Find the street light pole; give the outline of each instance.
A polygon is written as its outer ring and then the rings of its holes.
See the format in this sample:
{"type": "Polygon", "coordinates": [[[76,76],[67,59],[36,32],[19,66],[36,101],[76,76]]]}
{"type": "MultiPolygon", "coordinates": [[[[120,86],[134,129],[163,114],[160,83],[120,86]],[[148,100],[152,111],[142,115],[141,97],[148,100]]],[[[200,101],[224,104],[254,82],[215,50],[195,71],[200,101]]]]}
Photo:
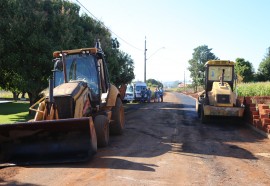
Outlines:
{"type": "Polygon", "coordinates": [[[147,52],[146,45],[146,35],[145,38],[145,44],[144,57],[144,83],[146,83],[146,50],[147,52]]]}
{"type": "Polygon", "coordinates": [[[146,84],[146,61],[151,57],[156,54],[159,50],[166,48],[164,47],[162,47],[158,49],[152,54],[148,57],[148,58],[147,60],[146,53],[147,50],[146,45],[146,35],[145,38],[145,42],[144,57],[144,81],[146,84]]]}

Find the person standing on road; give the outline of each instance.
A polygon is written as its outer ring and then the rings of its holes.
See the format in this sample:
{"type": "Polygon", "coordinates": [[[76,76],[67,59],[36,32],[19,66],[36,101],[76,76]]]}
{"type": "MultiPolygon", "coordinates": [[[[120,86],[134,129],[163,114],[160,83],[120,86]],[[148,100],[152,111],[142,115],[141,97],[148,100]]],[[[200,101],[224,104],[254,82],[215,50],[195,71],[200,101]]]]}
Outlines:
{"type": "Polygon", "coordinates": [[[154,103],[155,102],[159,102],[160,96],[158,88],[156,88],[154,93],[155,95],[154,103]]]}
{"type": "Polygon", "coordinates": [[[152,92],[151,92],[150,88],[148,88],[147,93],[147,102],[150,103],[151,99],[152,92]]]}
{"type": "Polygon", "coordinates": [[[163,90],[161,86],[159,89],[159,91],[161,102],[163,102],[163,90]]]}
{"type": "Polygon", "coordinates": [[[143,102],[145,102],[145,97],[146,91],[144,86],[141,91],[141,102],[145,103],[143,102]]]}

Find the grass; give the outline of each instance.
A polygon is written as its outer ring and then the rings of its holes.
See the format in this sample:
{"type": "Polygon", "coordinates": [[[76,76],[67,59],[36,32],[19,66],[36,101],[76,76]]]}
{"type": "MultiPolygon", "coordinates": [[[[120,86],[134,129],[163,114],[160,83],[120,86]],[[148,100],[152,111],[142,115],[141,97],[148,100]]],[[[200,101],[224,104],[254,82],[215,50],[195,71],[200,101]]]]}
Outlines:
{"type": "Polygon", "coordinates": [[[238,84],[237,89],[238,96],[270,96],[270,82],[257,82],[255,83],[244,83],[238,84]]]}
{"type": "MultiPolygon", "coordinates": [[[[237,85],[237,92],[238,96],[270,96],[270,82],[257,82],[255,83],[241,83],[237,85]]],[[[176,88],[168,90],[169,91],[173,91],[190,93],[194,92],[193,88],[191,87],[186,87],[186,89],[185,90],[182,86],[181,88],[176,88]]],[[[203,89],[204,88],[199,86],[198,88],[198,92],[202,91],[203,89]]]]}
{"type": "Polygon", "coordinates": [[[11,123],[27,121],[33,118],[33,116],[29,116],[29,103],[13,102],[9,102],[11,103],[0,103],[0,124],[11,124],[11,123]]]}

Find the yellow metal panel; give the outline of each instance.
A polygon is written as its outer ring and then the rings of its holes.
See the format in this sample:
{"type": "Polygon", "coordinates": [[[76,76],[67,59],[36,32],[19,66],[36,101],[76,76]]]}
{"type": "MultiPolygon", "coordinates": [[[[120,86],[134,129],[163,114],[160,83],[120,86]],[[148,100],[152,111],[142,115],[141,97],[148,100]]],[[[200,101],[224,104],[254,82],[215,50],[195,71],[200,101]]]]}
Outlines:
{"type": "Polygon", "coordinates": [[[110,87],[109,92],[107,96],[107,102],[106,106],[111,107],[111,106],[115,106],[116,100],[116,99],[120,93],[117,87],[111,84],[110,83],[110,87]]]}
{"type": "Polygon", "coordinates": [[[87,101],[88,97],[88,89],[85,89],[82,94],[78,95],[77,98],[78,99],[75,99],[76,104],[75,109],[74,118],[82,118],[83,116],[83,112],[84,106],[87,101]]]}
{"type": "Polygon", "coordinates": [[[58,86],[54,88],[53,93],[54,97],[55,96],[72,95],[76,101],[76,99],[77,99],[80,94],[81,96],[82,91],[87,88],[80,86],[79,87],[79,82],[73,82],[71,83],[65,83],[58,86]]]}
{"type": "Polygon", "coordinates": [[[227,82],[226,83],[225,81],[223,86],[221,86],[220,82],[213,82],[212,90],[208,92],[208,94],[210,105],[217,106],[221,106],[232,107],[235,102],[235,95],[231,90],[231,88],[227,82]],[[227,104],[221,103],[217,103],[217,95],[229,95],[230,97],[230,103],[225,103],[227,104]]]}
{"type": "Polygon", "coordinates": [[[45,108],[45,101],[41,101],[43,102],[39,103],[38,109],[35,115],[34,120],[35,121],[39,121],[43,120],[45,108]]]}

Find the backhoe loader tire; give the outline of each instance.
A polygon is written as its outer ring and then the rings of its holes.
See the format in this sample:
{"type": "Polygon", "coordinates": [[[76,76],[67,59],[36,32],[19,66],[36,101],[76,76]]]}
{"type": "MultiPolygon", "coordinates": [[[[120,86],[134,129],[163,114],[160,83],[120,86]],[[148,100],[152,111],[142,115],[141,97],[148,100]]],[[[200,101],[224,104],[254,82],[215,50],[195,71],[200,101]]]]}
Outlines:
{"type": "Polygon", "coordinates": [[[114,135],[121,135],[123,132],[124,127],[125,123],[124,108],[121,100],[119,97],[116,99],[116,103],[115,105],[112,109],[112,121],[110,125],[110,133],[114,135]]]}
{"type": "Polygon", "coordinates": [[[90,117],[91,121],[90,122],[90,128],[91,142],[91,148],[93,152],[94,155],[97,151],[97,137],[95,128],[94,123],[92,120],[92,117],[90,117]]]}
{"type": "Polygon", "coordinates": [[[109,121],[107,117],[103,115],[99,115],[95,117],[94,125],[95,127],[97,139],[97,146],[100,147],[104,147],[108,146],[109,142],[109,121]]]}

